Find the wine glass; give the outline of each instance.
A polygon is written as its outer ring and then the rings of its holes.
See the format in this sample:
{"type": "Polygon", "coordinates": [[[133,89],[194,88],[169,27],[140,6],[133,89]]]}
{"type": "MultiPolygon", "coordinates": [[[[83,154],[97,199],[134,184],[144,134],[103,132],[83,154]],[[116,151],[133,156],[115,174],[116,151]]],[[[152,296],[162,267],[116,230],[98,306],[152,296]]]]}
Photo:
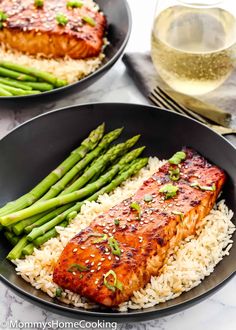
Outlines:
{"type": "Polygon", "coordinates": [[[161,78],[173,89],[186,94],[193,95],[200,95],[212,91],[222,84],[230,75],[233,71],[236,57],[236,7],[234,1],[230,0],[221,1],[211,0],[158,0],[153,26],[151,54],[154,65],[161,78]]]}

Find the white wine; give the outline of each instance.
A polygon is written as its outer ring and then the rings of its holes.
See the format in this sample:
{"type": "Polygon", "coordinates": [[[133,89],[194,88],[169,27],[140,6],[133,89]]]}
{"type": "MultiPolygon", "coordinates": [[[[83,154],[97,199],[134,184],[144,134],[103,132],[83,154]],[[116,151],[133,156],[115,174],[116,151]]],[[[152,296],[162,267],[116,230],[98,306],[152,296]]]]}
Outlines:
{"type": "Polygon", "coordinates": [[[223,9],[209,8],[198,8],[179,6],[173,6],[161,12],[159,16],[155,19],[152,35],[152,60],[161,78],[170,86],[174,89],[185,94],[198,95],[212,91],[220,85],[226,80],[233,70],[236,59],[236,21],[233,15],[223,9]]]}

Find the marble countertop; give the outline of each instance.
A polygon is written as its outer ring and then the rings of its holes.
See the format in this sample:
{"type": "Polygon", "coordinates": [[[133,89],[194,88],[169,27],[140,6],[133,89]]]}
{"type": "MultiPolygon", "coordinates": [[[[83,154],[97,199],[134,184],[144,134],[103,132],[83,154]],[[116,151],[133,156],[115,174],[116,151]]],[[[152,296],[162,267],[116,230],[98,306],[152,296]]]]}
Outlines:
{"type": "MultiPolygon", "coordinates": [[[[21,123],[39,114],[58,108],[79,103],[96,102],[116,102],[147,103],[147,101],[140,93],[129,76],[123,63],[120,59],[115,66],[103,77],[97,82],[87,89],[80,93],[66,96],[58,101],[40,104],[29,104],[24,107],[18,104],[2,107],[0,104],[0,137],[3,137],[9,131],[21,123]]],[[[146,330],[156,329],[165,330],[199,330],[203,329],[212,330],[236,330],[236,300],[235,296],[236,288],[236,276],[232,280],[213,296],[183,312],[167,317],[160,319],[142,323],[124,324],[118,325],[118,329],[122,329],[133,330],[131,329],[146,330]]],[[[9,321],[29,322],[34,321],[38,322],[55,320],[64,321],[71,321],[64,317],[53,314],[30,303],[18,297],[10,290],[0,283],[0,328],[10,329],[9,321]],[[7,326],[4,322],[8,322],[7,326]]],[[[127,51],[143,51],[149,49],[151,24],[156,0],[128,0],[131,7],[133,19],[133,28],[130,40],[127,47],[127,51]],[[141,23],[145,18],[145,27],[141,23]]]]}

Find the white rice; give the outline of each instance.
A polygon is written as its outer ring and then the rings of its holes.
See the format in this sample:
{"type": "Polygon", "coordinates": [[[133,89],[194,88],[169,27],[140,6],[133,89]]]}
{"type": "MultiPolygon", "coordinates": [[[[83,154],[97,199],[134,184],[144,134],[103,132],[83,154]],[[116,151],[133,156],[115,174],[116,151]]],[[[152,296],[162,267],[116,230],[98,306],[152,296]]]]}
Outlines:
{"type": "MultiPolygon", "coordinates": [[[[77,81],[94,72],[101,65],[104,58],[105,58],[104,49],[108,42],[106,38],[104,38],[104,46],[101,52],[97,57],[93,57],[85,59],[72,59],[68,57],[55,59],[53,58],[49,59],[45,58],[40,54],[36,56],[27,55],[15,50],[9,49],[4,45],[0,45],[0,59],[16,63],[22,65],[35,68],[44,71],[48,72],[54,75],[60,79],[64,79],[68,81],[68,83],[72,83],[77,81]]],[[[98,11],[99,9],[98,5],[92,0],[83,0],[87,7],[94,11],[98,11]]]]}
{"type": "MultiPolygon", "coordinates": [[[[129,309],[138,309],[151,307],[157,304],[174,298],[200,284],[203,279],[214,271],[214,267],[221,261],[223,257],[228,255],[233,242],[231,236],[235,230],[235,226],[231,221],[233,212],[227,208],[224,201],[220,201],[210,213],[202,222],[201,226],[198,230],[197,235],[186,239],[181,244],[167,260],[162,272],[159,276],[152,277],[150,283],[144,288],[134,294],[130,301],[120,305],[118,311],[125,311],[129,309]]],[[[129,197],[136,192],[144,180],[150,177],[163,163],[156,158],[150,158],[149,163],[137,176],[125,182],[122,186],[117,188],[113,193],[100,196],[98,202],[87,202],[82,208],[81,212],[67,228],[57,227],[58,237],[51,239],[47,242],[39,249],[35,248],[34,253],[24,259],[15,261],[17,274],[21,275],[25,280],[29,282],[36,288],[46,292],[49,296],[54,297],[57,286],[52,280],[53,269],[63,249],[70,239],[82,229],[89,225],[96,216],[104,212],[124,199],[129,197]]],[[[60,300],[67,304],[88,309],[94,308],[95,305],[87,301],[85,298],[66,290],[62,295],[60,300]]]]}

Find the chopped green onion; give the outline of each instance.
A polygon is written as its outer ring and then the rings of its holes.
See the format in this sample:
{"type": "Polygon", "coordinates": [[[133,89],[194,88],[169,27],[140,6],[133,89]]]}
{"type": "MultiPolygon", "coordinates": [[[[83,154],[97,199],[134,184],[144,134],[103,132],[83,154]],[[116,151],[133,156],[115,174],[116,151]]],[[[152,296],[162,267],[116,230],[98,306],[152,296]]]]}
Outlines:
{"type": "Polygon", "coordinates": [[[60,25],[66,25],[68,22],[69,21],[67,17],[63,14],[57,14],[56,19],[57,23],[60,25]]]}
{"type": "Polygon", "coordinates": [[[202,186],[198,184],[200,183],[196,182],[194,182],[189,186],[193,187],[198,188],[203,191],[215,191],[216,189],[216,187],[214,183],[212,186],[202,186]]]}
{"type": "Polygon", "coordinates": [[[0,12],[0,21],[3,22],[7,20],[8,16],[5,12],[1,11],[0,12]]]}
{"type": "Polygon", "coordinates": [[[182,151],[180,151],[176,153],[169,159],[169,163],[172,164],[177,165],[181,163],[181,161],[185,160],[186,158],[186,153],[182,151]]]}
{"type": "Polygon", "coordinates": [[[62,295],[63,289],[60,287],[59,286],[56,290],[55,296],[58,297],[60,297],[62,295]]]}
{"type": "Polygon", "coordinates": [[[93,244],[99,244],[104,242],[107,241],[108,236],[105,234],[101,234],[101,237],[100,235],[101,238],[99,238],[93,241],[93,244]]]}
{"type": "Polygon", "coordinates": [[[44,5],[44,0],[34,0],[34,3],[35,7],[40,8],[42,8],[44,5]]]}
{"type": "Polygon", "coordinates": [[[114,222],[115,225],[118,226],[119,226],[120,222],[119,219],[115,219],[114,222]]]}
{"type": "Polygon", "coordinates": [[[178,181],[180,178],[180,170],[177,166],[177,168],[173,169],[175,168],[170,168],[169,171],[169,176],[172,181],[178,181]]]}
{"type": "Polygon", "coordinates": [[[177,215],[179,215],[181,219],[182,220],[184,216],[184,214],[182,212],[178,211],[172,211],[172,214],[177,215]]]}
{"type": "Polygon", "coordinates": [[[70,272],[78,271],[83,272],[88,271],[89,269],[88,267],[78,264],[74,263],[76,264],[71,264],[71,265],[67,271],[70,272]]]}
{"type": "Polygon", "coordinates": [[[146,194],[144,197],[144,201],[147,202],[151,202],[153,200],[153,196],[150,194],[146,194]]]}
{"type": "Polygon", "coordinates": [[[178,187],[171,184],[166,184],[165,186],[161,187],[161,190],[160,188],[159,192],[164,194],[165,195],[165,199],[168,199],[173,197],[176,196],[177,192],[179,189],[178,187]]]}
{"type": "Polygon", "coordinates": [[[141,216],[141,209],[140,205],[136,202],[134,202],[130,204],[130,208],[137,211],[139,219],[141,216]]]}
{"type": "Polygon", "coordinates": [[[70,8],[81,8],[83,6],[83,2],[79,1],[68,1],[67,3],[67,7],[70,8]]]}
{"type": "Polygon", "coordinates": [[[115,238],[111,237],[108,239],[108,243],[111,249],[112,254],[115,255],[120,256],[121,254],[121,250],[119,246],[119,244],[115,238]]]}
{"type": "Polygon", "coordinates": [[[88,16],[84,16],[83,18],[82,16],[82,20],[92,26],[95,26],[96,24],[95,20],[92,18],[88,16]]]}
{"type": "Polygon", "coordinates": [[[116,291],[116,289],[120,290],[120,292],[123,288],[123,287],[122,283],[117,280],[117,276],[115,272],[112,270],[111,270],[107,272],[104,277],[104,285],[110,290],[114,292],[116,291]],[[108,282],[107,278],[110,276],[114,277],[113,278],[113,284],[110,282],[108,282]]]}

